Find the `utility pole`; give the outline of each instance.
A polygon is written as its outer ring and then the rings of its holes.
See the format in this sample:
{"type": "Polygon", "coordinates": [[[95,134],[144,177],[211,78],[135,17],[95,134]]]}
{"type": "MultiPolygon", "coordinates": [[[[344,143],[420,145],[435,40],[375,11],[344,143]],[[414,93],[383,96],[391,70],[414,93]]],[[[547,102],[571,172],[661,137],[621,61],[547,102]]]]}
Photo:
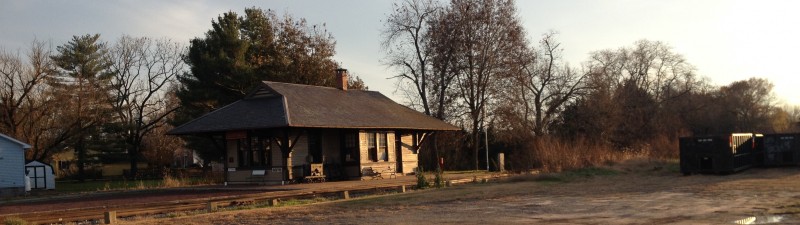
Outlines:
{"type": "Polygon", "coordinates": [[[486,170],[489,171],[489,155],[488,138],[488,128],[484,127],[485,146],[486,156],[486,170]]]}
{"type": "Polygon", "coordinates": [[[486,125],[486,119],[485,104],[483,108],[482,107],[483,115],[483,119],[481,122],[483,126],[482,126],[484,130],[484,135],[485,141],[484,139],[485,149],[486,163],[486,167],[487,173],[489,170],[489,157],[488,138],[488,129],[486,125]]]}

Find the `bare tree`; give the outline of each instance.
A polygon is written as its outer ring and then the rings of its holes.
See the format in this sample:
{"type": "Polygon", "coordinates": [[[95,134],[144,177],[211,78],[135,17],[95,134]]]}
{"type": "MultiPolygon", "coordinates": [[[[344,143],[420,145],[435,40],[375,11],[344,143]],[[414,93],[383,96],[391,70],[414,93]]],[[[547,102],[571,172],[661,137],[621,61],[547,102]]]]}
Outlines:
{"type": "Polygon", "coordinates": [[[771,131],[770,117],[776,107],[776,101],[772,89],[774,85],[766,79],[758,78],[751,78],[747,80],[737,81],[720,88],[720,102],[724,105],[727,112],[731,115],[735,122],[731,124],[733,129],[728,132],[750,132],[755,131],[764,132],[771,131]]]}
{"type": "Polygon", "coordinates": [[[513,73],[506,90],[511,101],[507,105],[518,114],[525,129],[536,136],[544,136],[548,131],[549,127],[555,120],[567,102],[584,94],[589,88],[586,84],[587,74],[579,72],[562,61],[561,54],[562,48],[555,38],[556,32],[545,33],[539,43],[539,49],[519,48],[518,59],[521,66],[519,73],[513,73]]]}
{"type": "MultiPolygon", "coordinates": [[[[424,114],[448,121],[449,110],[453,109],[454,90],[452,86],[455,75],[452,69],[454,62],[454,50],[457,46],[453,35],[457,26],[445,17],[449,15],[438,2],[430,0],[407,0],[394,5],[392,14],[388,15],[383,32],[384,38],[382,45],[387,54],[386,63],[400,73],[392,78],[397,78],[398,85],[409,97],[411,107],[415,107],[422,110],[424,114]]],[[[432,146],[434,161],[438,161],[441,156],[438,147],[439,135],[432,135],[432,142],[426,142],[432,146]]],[[[439,164],[435,163],[437,169],[439,164]]]]}
{"type": "Polygon", "coordinates": [[[486,124],[487,112],[492,112],[487,107],[497,94],[497,80],[514,72],[515,61],[511,54],[521,46],[525,46],[523,30],[517,17],[514,2],[506,0],[483,1],[465,0],[454,0],[441,18],[449,20],[456,28],[448,31],[453,31],[454,41],[453,57],[455,78],[454,82],[462,114],[471,128],[471,145],[475,160],[475,168],[479,170],[479,163],[480,135],[486,124]]]}
{"type": "Polygon", "coordinates": [[[0,51],[0,103],[0,113],[3,117],[0,122],[2,132],[31,144],[33,148],[25,153],[28,159],[42,160],[49,155],[49,151],[57,148],[71,136],[70,129],[64,129],[63,124],[51,123],[54,115],[57,102],[52,101],[53,96],[48,93],[47,80],[55,74],[55,66],[50,58],[51,51],[46,47],[47,43],[33,40],[27,53],[27,61],[24,61],[20,55],[4,50],[0,51]]]}
{"type": "MultiPolygon", "coordinates": [[[[174,127],[167,122],[167,120],[160,120],[159,124],[155,125],[151,131],[146,133],[142,138],[142,146],[140,150],[143,156],[148,162],[160,165],[167,165],[171,163],[175,157],[176,152],[184,152],[188,151],[185,146],[186,142],[178,136],[170,135],[165,134],[174,127]]],[[[162,110],[167,110],[172,109],[180,105],[180,102],[175,94],[178,88],[174,87],[169,89],[163,97],[166,102],[166,107],[162,110]]],[[[169,114],[168,119],[176,114],[169,114]]]]}
{"type": "Polygon", "coordinates": [[[431,75],[429,78],[429,97],[433,103],[432,108],[434,117],[445,120],[452,119],[449,117],[458,117],[460,113],[458,108],[455,104],[458,93],[455,82],[456,78],[459,73],[459,61],[458,54],[463,35],[459,35],[463,21],[459,21],[456,14],[443,9],[437,11],[431,21],[428,22],[429,30],[429,40],[424,47],[430,52],[431,75]]]}
{"type": "Polygon", "coordinates": [[[628,82],[632,82],[636,86],[641,88],[652,94],[658,103],[671,100],[676,97],[687,93],[697,86],[694,66],[688,63],[682,55],[673,52],[671,47],[664,43],[656,41],[640,40],[631,47],[620,48],[619,50],[603,50],[592,53],[587,64],[591,74],[594,86],[615,89],[628,82]]]}
{"type": "Polygon", "coordinates": [[[799,116],[798,115],[800,107],[794,106],[785,105],[781,107],[774,107],[771,113],[770,118],[771,132],[777,132],[784,133],[793,132],[797,132],[797,125],[799,116]]]}
{"type": "Polygon", "coordinates": [[[589,61],[584,64],[588,74],[587,85],[592,87],[589,94],[572,108],[573,112],[568,112],[569,119],[562,118],[561,122],[574,131],[561,130],[565,133],[574,133],[579,130],[586,135],[594,136],[598,135],[601,141],[612,141],[615,145],[626,147],[647,141],[658,134],[673,135],[681,132],[681,126],[675,126],[681,119],[674,115],[688,115],[697,109],[682,103],[692,98],[699,100],[702,96],[691,96],[695,90],[699,90],[704,83],[695,76],[695,68],[679,54],[673,52],[669,46],[661,42],[642,40],[629,47],[625,47],[615,50],[603,50],[591,53],[589,61]],[[607,114],[598,118],[596,114],[607,114]]]}
{"type": "Polygon", "coordinates": [[[26,65],[20,56],[0,49],[0,101],[2,102],[1,109],[3,117],[2,122],[3,130],[6,134],[15,135],[19,131],[18,127],[25,121],[26,114],[18,112],[28,100],[36,94],[37,88],[41,88],[47,76],[53,74],[53,66],[51,61],[47,59],[48,54],[44,47],[44,43],[35,41],[32,43],[28,58],[30,64],[26,65]]]}
{"type": "Polygon", "coordinates": [[[392,78],[398,78],[398,82],[409,82],[414,90],[411,96],[412,104],[421,107],[425,115],[433,115],[429,101],[429,97],[432,68],[431,67],[431,51],[428,46],[429,38],[429,22],[441,8],[436,2],[429,0],[407,0],[393,5],[393,12],[387,18],[383,32],[384,38],[382,43],[383,49],[387,52],[386,63],[400,73],[392,78]]]}
{"type": "Polygon", "coordinates": [[[185,72],[182,58],[185,53],[185,48],[179,44],[165,39],[155,40],[148,38],[136,38],[128,36],[122,36],[112,48],[109,55],[109,59],[114,75],[112,82],[114,100],[111,102],[116,116],[115,120],[120,124],[121,132],[130,161],[130,167],[131,175],[135,175],[138,169],[137,162],[144,137],[157,128],[164,125],[165,118],[178,108],[178,104],[167,104],[166,97],[167,89],[171,87],[179,74],[185,72]]]}

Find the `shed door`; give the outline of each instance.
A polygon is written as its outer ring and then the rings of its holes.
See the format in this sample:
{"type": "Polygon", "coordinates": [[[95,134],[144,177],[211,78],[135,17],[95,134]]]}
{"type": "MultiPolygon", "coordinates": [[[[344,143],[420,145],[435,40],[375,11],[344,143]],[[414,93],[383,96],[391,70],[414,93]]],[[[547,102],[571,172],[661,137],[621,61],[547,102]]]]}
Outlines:
{"type": "Polygon", "coordinates": [[[43,166],[29,166],[28,169],[28,175],[30,179],[31,183],[31,188],[36,189],[42,189],[46,188],[46,183],[45,179],[46,179],[45,167],[43,166]]]}

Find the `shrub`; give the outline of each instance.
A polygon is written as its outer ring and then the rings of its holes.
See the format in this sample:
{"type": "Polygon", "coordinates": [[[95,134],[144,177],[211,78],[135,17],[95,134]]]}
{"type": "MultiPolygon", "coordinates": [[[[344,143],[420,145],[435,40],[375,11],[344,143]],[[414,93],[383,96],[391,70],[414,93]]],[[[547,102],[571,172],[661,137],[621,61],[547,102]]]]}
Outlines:
{"type": "Polygon", "coordinates": [[[653,150],[646,145],[645,147],[633,148],[616,149],[607,144],[590,142],[584,139],[578,139],[573,141],[550,137],[538,137],[527,144],[525,149],[521,151],[517,151],[514,155],[509,155],[509,167],[518,171],[523,171],[535,169],[539,169],[543,172],[557,172],[604,165],[610,165],[625,160],[640,157],[648,157],[653,150]]]}
{"type": "Polygon", "coordinates": [[[181,187],[186,185],[183,181],[182,179],[174,177],[168,174],[167,174],[163,177],[162,186],[165,187],[181,187]]]}
{"type": "Polygon", "coordinates": [[[440,188],[445,187],[445,180],[443,177],[443,173],[441,169],[440,167],[436,172],[434,180],[434,185],[436,188],[440,188]]]}
{"type": "Polygon", "coordinates": [[[415,174],[417,178],[417,188],[422,189],[429,187],[430,185],[427,179],[424,174],[422,167],[420,166],[417,170],[415,174]]]}

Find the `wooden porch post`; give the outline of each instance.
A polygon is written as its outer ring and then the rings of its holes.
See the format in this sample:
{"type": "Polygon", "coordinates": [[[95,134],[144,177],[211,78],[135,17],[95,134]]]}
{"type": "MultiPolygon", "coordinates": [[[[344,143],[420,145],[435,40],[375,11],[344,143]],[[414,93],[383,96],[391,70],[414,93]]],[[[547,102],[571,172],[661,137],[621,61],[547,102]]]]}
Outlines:
{"type": "Polygon", "coordinates": [[[221,150],[223,153],[223,163],[224,167],[223,172],[225,185],[228,181],[228,172],[227,170],[229,166],[228,159],[227,141],[225,137],[225,136],[224,132],[221,136],[221,145],[220,147],[220,143],[214,138],[215,134],[212,134],[207,137],[212,140],[212,142],[217,150],[221,150]]]}
{"type": "Polygon", "coordinates": [[[289,130],[284,128],[283,133],[283,134],[281,138],[281,146],[282,158],[283,162],[284,180],[289,181],[293,180],[292,179],[292,175],[291,170],[292,166],[289,164],[291,163],[290,156],[291,150],[289,142],[289,130]]]}
{"type": "Polygon", "coordinates": [[[286,181],[290,181],[293,179],[292,174],[292,167],[291,163],[290,154],[294,146],[297,142],[299,138],[302,134],[302,130],[297,130],[298,133],[290,143],[290,128],[284,128],[280,140],[279,147],[281,148],[281,152],[283,156],[282,158],[283,164],[284,178],[286,181]]]}
{"type": "Polygon", "coordinates": [[[396,130],[395,135],[395,158],[396,162],[395,171],[398,173],[403,174],[407,172],[405,171],[404,170],[403,165],[402,138],[403,133],[399,130],[396,130]]]}

